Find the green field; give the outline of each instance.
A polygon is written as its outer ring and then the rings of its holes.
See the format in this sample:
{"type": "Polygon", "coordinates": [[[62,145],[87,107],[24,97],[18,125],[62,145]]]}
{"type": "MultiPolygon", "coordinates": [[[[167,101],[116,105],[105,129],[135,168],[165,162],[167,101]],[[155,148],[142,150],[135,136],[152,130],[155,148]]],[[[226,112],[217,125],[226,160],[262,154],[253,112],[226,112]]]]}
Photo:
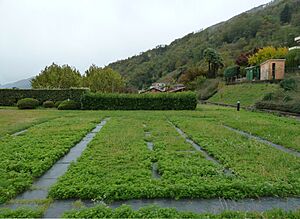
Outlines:
{"type": "Polygon", "coordinates": [[[241,106],[245,107],[254,106],[255,103],[263,99],[264,96],[268,93],[269,93],[273,92],[277,90],[279,86],[274,84],[241,84],[237,85],[229,85],[222,88],[218,91],[218,93],[208,100],[210,102],[227,104],[232,105],[236,105],[237,101],[241,101],[241,106]]]}
{"type": "MultiPolygon", "coordinates": [[[[0,142],[2,149],[0,155],[0,203],[9,200],[30,187],[34,179],[40,176],[65,154],[104,118],[110,118],[107,123],[91,142],[76,163],[71,164],[67,172],[51,189],[49,194],[52,199],[90,199],[104,201],[139,199],[169,198],[173,199],[194,198],[218,198],[241,199],[247,197],[300,197],[300,158],[260,142],[243,136],[224,127],[224,125],[248,132],[288,148],[300,151],[300,122],[292,118],[279,117],[269,114],[245,111],[236,112],[234,109],[201,105],[194,111],[71,111],[41,110],[23,111],[7,108],[0,110],[1,115],[5,117],[1,126],[4,130],[0,142]],[[203,148],[217,163],[207,159],[202,152],[198,151],[177,132],[174,125],[185,132],[187,136],[203,148]],[[18,136],[12,136],[7,134],[20,129],[25,126],[29,130],[18,136]],[[21,122],[12,117],[4,116],[17,114],[20,119],[30,118],[26,122],[21,122]],[[155,145],[152,151],[147,146],[147,142],[151,142],[155,145]],[[153,173],[154,164],[157,168],[156,177],[153,173]],[[223,172],[228,168],[232,173],[223,172]]],[[[76,217],[82,214],[76,215],[68,214],[64,216],[76,217]]],[[[29,211],[20,211],[22,213],[35,214],[29,211]]]]}

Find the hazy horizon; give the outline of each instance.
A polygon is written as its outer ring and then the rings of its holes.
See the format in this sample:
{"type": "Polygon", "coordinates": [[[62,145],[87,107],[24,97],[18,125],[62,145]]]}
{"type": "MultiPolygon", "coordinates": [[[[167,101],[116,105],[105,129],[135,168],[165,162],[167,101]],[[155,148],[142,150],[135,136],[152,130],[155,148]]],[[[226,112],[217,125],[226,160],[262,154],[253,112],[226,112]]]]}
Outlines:
{"type": "Polygon", "coordinates": [[[115,61],[127,58],[162,44],[169,44],[176,39],[226,20],[252,8],[270,2],[270,0],[244,0],[242,4],[239,0],[230,0],[226,1],[218,0],[203,1],[195,0],[155,0],[151,1],[143,0],[92,0],[88,1],[80,0],[25,0],[0,0],[0,27],[1,31],[0,38],[0,84],[5,84],[35,76],[46,66],[54,62],[61,65],[68,64],[77,68],[82,74],[92,64],[103,66],[115,61]]]}

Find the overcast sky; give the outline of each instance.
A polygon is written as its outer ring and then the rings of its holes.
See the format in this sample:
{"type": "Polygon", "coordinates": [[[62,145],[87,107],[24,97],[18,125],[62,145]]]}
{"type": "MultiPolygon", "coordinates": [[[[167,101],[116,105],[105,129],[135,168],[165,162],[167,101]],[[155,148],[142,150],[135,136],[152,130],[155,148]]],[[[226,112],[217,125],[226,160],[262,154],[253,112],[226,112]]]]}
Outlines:
{"type": "Polygon", "coordinates": [[[45,66],[54,62],[60,64],[69,64],[76,67],[83,73],[92,63],[102,67],[116,60],[123,59],[162,44],[170,44],[174,39],[182,37],[187,34],[226,20],[240,13],[270,1],[270,0],[140,0],[0,0],[0,84],[11,82],[37,75],[45,66]]]}

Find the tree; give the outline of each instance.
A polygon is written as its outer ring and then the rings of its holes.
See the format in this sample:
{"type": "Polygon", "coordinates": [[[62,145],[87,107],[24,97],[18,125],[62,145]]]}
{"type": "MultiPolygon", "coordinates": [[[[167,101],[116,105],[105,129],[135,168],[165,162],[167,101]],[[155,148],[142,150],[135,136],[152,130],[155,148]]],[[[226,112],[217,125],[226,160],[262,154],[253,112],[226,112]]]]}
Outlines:
{"type": "Polygon", "coordinates": [[[92,65],[85,73],[83,80],[83,82],[84,86],[88,87],[94,92],[113,93],[117,92],[121,92],[124,88],[125,83],[123,79],[119,73],[110,68],[103,68],[92,65]]]}
{"type": "Polygon", "coordinates": [[[286,67],[288,71],[293,71],[300,70],[300,49],[294,49],[289,51],[286,57],[286,67]]]}
{"type": "Polygon", "coordinates": [[[286,23],[290,23],[292,16],[291,8],[290,8],[289,4],[286,4],[283,10],[281,11],[280,16],[280,20],[282,24],[286,23]]]}
{"type": "Polygon", "coordinates": [[[220,68],[224,67],[223,60],[219,53],[217,53],[217,51],[211,48],[209,48],[204,51],[204,54],[205,60],[208,64],[208,78],[215,78],[218,72],[219,68],[220,68]]]}
{"type": "Polygon", "coordinates": [[[270,47],[265,47],[261,49],[256,53],[253,55],[249,57],[248,61],[250,65],[258,65],[270,59],[280,59],[285,58],[288,52],[288,48],[284,47],[276,48],[272,46],[268,46],[270,47]]]}
{"type": "Polygon", "coordinates": [[[259,51],[259,49],[255,48],[255,49],[251,51],[246,53],[242,53],[237,57],[235,61],[236,65],[246,67],[249,65],[248,62],[249,57],[253,55],[259,51]]]}
{"type": "Polygon", "coordinates": [[[71,67],[68,65],[64,65],[60,66],[54,63],[53,62],[50,66],[46,66],[44,70],[42,70],[40,74],[34,78],[31,82],[32,88],[42,88],[55,89],[53,88],[67,89],[73,87],[80,87],[82,82],[82,78],[80,72],[73,67],[71,67]]]}

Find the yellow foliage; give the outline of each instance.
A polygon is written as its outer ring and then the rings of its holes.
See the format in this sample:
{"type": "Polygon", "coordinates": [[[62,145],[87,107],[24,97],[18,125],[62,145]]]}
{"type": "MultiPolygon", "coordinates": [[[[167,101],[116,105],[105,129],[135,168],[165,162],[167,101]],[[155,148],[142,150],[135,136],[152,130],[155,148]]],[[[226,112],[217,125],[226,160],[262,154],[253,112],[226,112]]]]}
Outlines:
{"type": "Polygon", "coordinates": [[[285,47],[282,47],[276,48],[272,46],[268,46],[261,49],[255,54],[249,57],[248,62],[251,65],[257,65],[262,63],[270,59],[280,59],[285,58],[289,50],[285,47]]]}

